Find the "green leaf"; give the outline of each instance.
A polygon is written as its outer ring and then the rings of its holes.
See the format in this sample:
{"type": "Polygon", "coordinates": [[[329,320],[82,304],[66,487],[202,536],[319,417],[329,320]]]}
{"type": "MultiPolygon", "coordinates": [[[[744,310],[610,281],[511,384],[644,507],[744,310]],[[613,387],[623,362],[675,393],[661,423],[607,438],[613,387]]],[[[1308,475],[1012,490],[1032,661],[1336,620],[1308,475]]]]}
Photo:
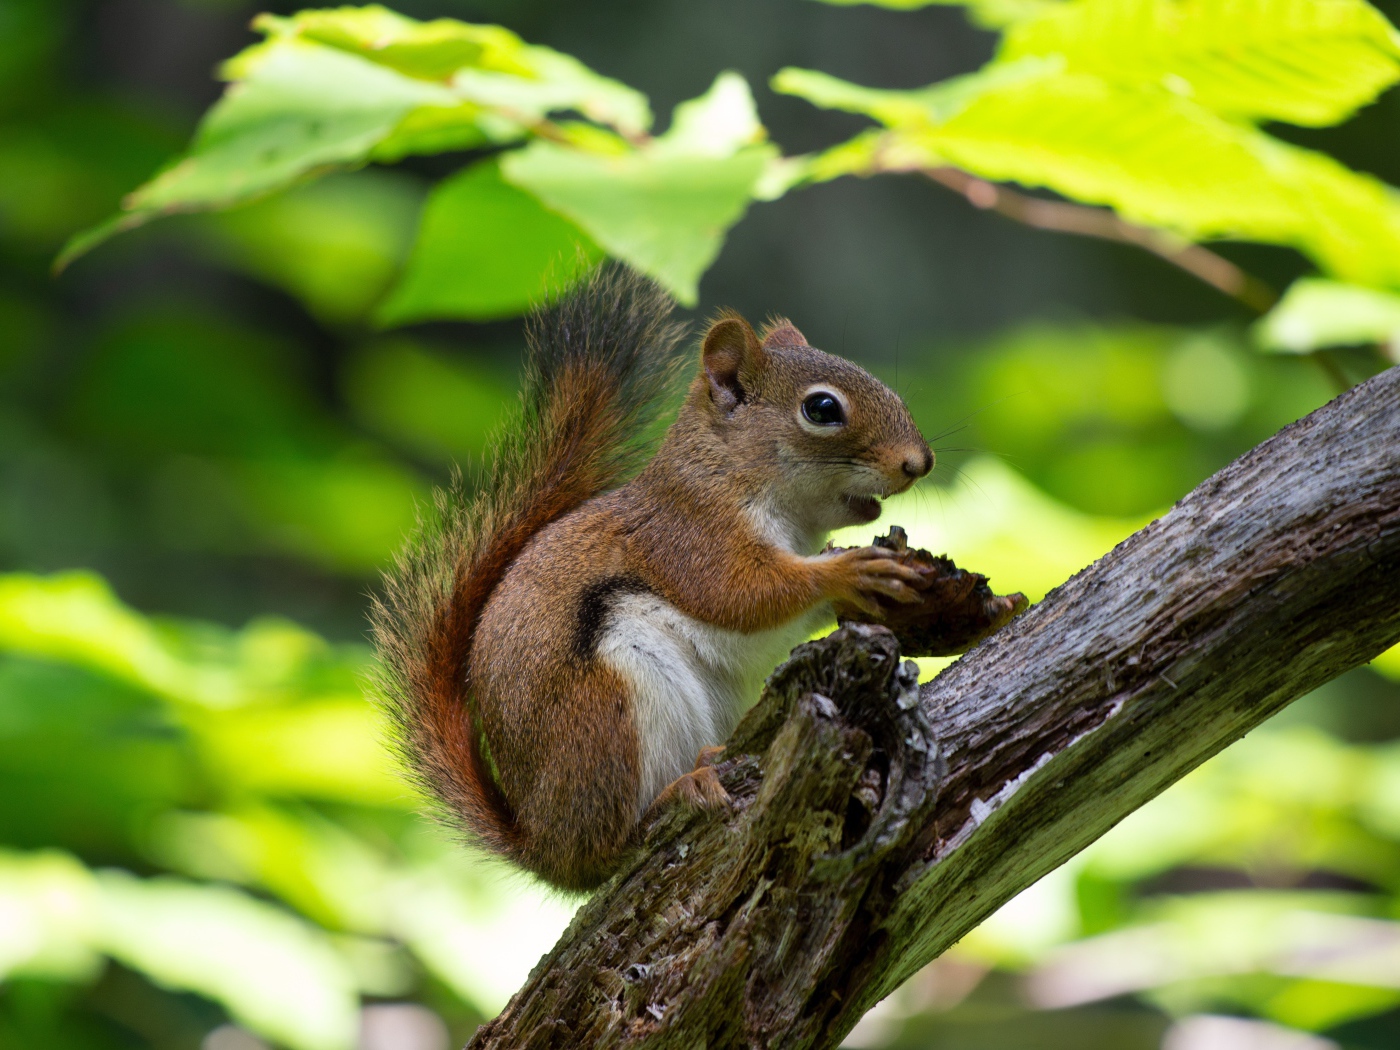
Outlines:
{"type": "Polygon", "coordinates": [[[1285,353],[1306,353],[1326,347],[1379,343],[1389,347],[1393,356],[1396,342],[1400,337],[1400,295],[1325,279],[1303,278],[1294,283],[1274,309],[1254,326],[1254,335],[1263,349],[1285,353]]]}
{"type": "Polygon", "coordinates": [[[496,159],[466,168],[435,186],[424,210],[417,239],[403,276],[379,311],[378,320],[387,326],[432,318],[492,319],[517,315],[544,296],[551,282],[568,281],[569,271],[596,261],[601,253],[575,224],[542,206],[534,196],[503,181],[496,159]]]}
{"type": "Polygon", "coordinates": [[[103,580],[89,573],[72,572],[45,578],[19,574],[0,577],[0,650],[72,663],[99,671],[170,699],[218,707],[236,703],[236,687],[227,673],[204,673],[184,662],[150,622],[119,602],[103,580]]]}
{"type": "Polygon", "coordinates": [[[360,695],[307,699],[288,706],[213,713],[191,712],[187,716],[201,753],[216,782],[232,793],[250,793],[284,798],[299,797],[390,808],[412,808],[416,800],[400,776],[386,744],[387,732],[380,714],[360,695]]]}
{"type": "Polygon", "coordinates": [[[1064,71],[1062,58],[1026,58],[918,91],[884,91],[851,85],[810,71],[784,70],[774,81],[775,90],[806,97],[820,105],[870,114],[890,128],[885,135],[866,133],[808,162],[812,178],[954,166],[988,179],[1048,188],[1072,199],[1112,207],[1130,221],[1164,228],[1190,239],[1241,238],[1298,247],[1336,275],[1360,283],[1400,286],[1400,200],[1385,183],[1351,171],[1323,154],[1291,146],[1248,126],[1227,120],[1184,97],[1156,88],[1130,88],[1092,75],[1064,71]]]}
{"type": "Polygon", "coordinates": [[[410,110],[422,105],[454,106],[458,101],[443,87],[404,77],[375,64],[329,48],[289,41],[269,52],[252,77],[231,87],[202,123],[190,156],[129,196],[127,210],[153,212],[224,206],[281,188],[312,170],[360,161],[410,110]]]}
{"type": "Polygon", "coordinates": [[[699,278],[718,254],[727,229],[743,215],[766,169],[777,157],[777,150],[765,143],[746,144],[762,137],[746,84],[734,74],[724,74],[704,97],[678,107],[670,132],[631,152],[592,154],[541,140],[502,159],[502,172],[508,181],[532,193],[550,208],[572,220],[600,247],[661,282],[686,306],[697,302],[699,278]]]}
{"type": "Polygon", "coordinates": [[[629,135],[639,135],[651,126],[651,113],[645,96],[615,80],[599,75],[573,57],[544,46],[526,44],[519,36],[499,26],[470,24],[446,18],[423,23],[377,5],[367,7],[304,11],[287,18],[262,15],[254,25],[276,37],[306,39],[348,51],[413,77],[448,82],[461,97],[487,107],[509,110],[513,117],[541,118],[551,111],[574,110],[629,135]]]}
{"type": "Polygon", "coordinates": [[[1400,78],[1400,36],[1382,14],[1363,0],[1075,0],[1043,6],[1038,17],[1021,20],[1008,29],[997,61],[1049,55],[1064,55],[1070,70],[1095,74],[1119,84],[1162,86],[1224,116],[1288,121],[1300,125],[1323,126],[1339,122],[1400,78]]]}
{"type": "Polygon", "coordinates": [[[417,106],[452,106],[458,102],[445,87],[406,77],[355,56],[317,45],[289,41],[267,52],[248,79],[233,85],[203,120],[189,154],[130,195],[124,203],[124,216],[69,242],[60,259],[61,266],[112,233],[138,225],[158,215],[230,206],[281,189],[312,172],[359,163],[417,106]]]}
{"type": "Polygon", "coordinates": [[[506,177],[576,223],[602,248],[664,284],[684,305],[693,306],[698,298],[698,280],[720,251],[726,230],[743,216],[764,166],[777,152],[771,147],[751,147],[731,157],[715,158],[639,153],[618,157],[592,156],[541,141],[506,157],[502,165],[506,177]]]}
{"type": "Polygon", "coordinates": [[[952,78],[921,89],[901,90],[871,88],[851,83],[819,71],[788,67],[781,70],[771,79],[774,91],[803,98],[819,107],[868,115],[891,127],[917,127],[945,122],[957,116],[982,97],[1003,89],[1014,89],[1027,84],[1035,85],[1062,72],[1065,64],[1062,58],[1031,58],[1013,62],[992,64],[974,73],[952,78]]]}
{"type": "Polygon", "coordinates": [[[474,103],[464,102],[452,107],[436,106],[423,107],[409,112],[390,134],[378,143],[370,152],[369,159],[374,163],[392,164],[412,155],[430,155],[442,152],[464,151],[518,139],[524,133],[516,123],[501,120],[474,103]]]}
{"type": "MultiPolygon", "coordinates": [[[[413,77],[443,81],[463,67],[474,66],[528,76],[532,71],[520,55],[526,44],[515,34],[499,26],[469,24],[445,18],[423,23],[378,5],[302,11],[287,17],[260,15],[253,25],[273,38],[297,37],[349,51],[413,77]]],[[[257,61],[255,51],[242,61],[257,61]]]]}
{"type": "Polygon", "coordinates": [[[174,811],[159,818],[150,837],[152,852],[160,861],[190,876],[267,888],[299,912],[330,928],[370,934],[387,933],[386,881],[389,874],[386,859],[373,845],[307,807],[288,808],[254,804],[239,806],[229,813],[174,811]]]}
{"type": "MultiPolygon", "coordinates": [[[[59,845],[112,860],[137,857],[140,824],[131,815],[197,803],[208,794],[207,783],[192,752],[190,736],[157,696],[74,664],[0,653],[0,842],[59,845]],[[85,755],[81,764],[72,761],[75,754],[85,755]]],[[[0,975],[5,968],[5,949],[0,946],[0,975]]]]}
{"type": "Polygon", "coordinates": [[[270,36],[227,62],[222,73],[235,82],[204,118],[188,153],[126,198],[120,215],[70,239],[55,265],[59,269],[114,234],[166,213],[231,207],[337,168],[358,166],[370,160],[393,161],[411,154],[518,142],[551,112],[571,110],[634,137],[644,133],[652,118],[644,95],[553,49],[527,44],[509,30],[445,20],[421,23],[376,6],[305,12],[288,18],[263,17],[255,24],[270,36]]]}
{"type": "Polygon", "coordinates": [[[670,129],[656,141],[656,148],[665,152],[722,157],[731,156],[746,146],[761,143],[767,137],[746,79],[730,70],[720,74],[705,94],[676,106],[670,129]]]}
{"type": "Polygon", "coordinates": [[[372,446],[350,446],[333,456],[273,458],[224,463],[223,469],[239,490],[238,505],[251,510],[269,545],[341,572],[368,576],[382,567],[413,526],[415,504],[429,495],[425,483],[403,465],[372,446]]]}
{"type": "Polygon", "coordinates": [[[488,1017],[499,1012],[566,928],[577,903],[557,894],[545,894],[535,887],[502,877],[502,870],[463,862],[460,857],[448,857],[441,863],[419,866],[399,879],[395,895],[395,933],[431,971],[488,1017]]]}

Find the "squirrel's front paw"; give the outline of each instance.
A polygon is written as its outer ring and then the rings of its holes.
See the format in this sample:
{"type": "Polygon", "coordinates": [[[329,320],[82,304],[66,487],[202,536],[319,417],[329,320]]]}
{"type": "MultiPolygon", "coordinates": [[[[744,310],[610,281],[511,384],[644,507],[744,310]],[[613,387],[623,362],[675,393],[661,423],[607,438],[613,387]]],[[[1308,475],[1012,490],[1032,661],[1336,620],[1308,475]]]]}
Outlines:
{"type": "Polygon", "coordinates": [[[920,598],[917,587],[924,581],[919,571],[898,561],[892,552],[878,547],[870,546],[840,550],[826,556],[831,559],[832,586],[830,596],[835,602],[856,607],[877,621],[883,616],[877,597],[883,596],[904,604],[919,602],[920,598]]]}

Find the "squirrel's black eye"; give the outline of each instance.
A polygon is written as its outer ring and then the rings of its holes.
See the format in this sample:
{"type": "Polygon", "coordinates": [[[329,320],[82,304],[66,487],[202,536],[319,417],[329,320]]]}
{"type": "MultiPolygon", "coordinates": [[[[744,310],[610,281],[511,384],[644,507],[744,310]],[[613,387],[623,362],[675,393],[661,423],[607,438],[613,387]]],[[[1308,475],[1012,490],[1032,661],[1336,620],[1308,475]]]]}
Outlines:
{"type": "Polygon", "coordinates": [[[830,393],[820,391],[808,395],[802,403],[802,413],[807,420],[816,425],[823,426],[835,426],[845,423],[845,412],[839,400],[830,393]]]}

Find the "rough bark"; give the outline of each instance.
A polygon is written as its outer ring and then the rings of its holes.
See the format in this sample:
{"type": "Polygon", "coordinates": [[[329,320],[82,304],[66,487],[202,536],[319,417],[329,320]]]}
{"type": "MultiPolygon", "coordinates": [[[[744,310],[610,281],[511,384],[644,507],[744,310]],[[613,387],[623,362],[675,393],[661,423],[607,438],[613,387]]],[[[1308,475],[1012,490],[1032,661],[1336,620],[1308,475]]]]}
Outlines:
{"type": "Polygon", "coordinates": [[[1093,841],[1125,816],[1292,700],[1400,641],[1400,367],[1358,387],[1244,456],[920,690],[887,630],[853,625],[795,651],[731,739],[720,769],[735,808],[722,816],[674,810],[649,829],[644,847],[589,902],[503,1013],[474,1036],[473,1047],[835,1047],[864,1011],[1019,891],[1093,841]]]}

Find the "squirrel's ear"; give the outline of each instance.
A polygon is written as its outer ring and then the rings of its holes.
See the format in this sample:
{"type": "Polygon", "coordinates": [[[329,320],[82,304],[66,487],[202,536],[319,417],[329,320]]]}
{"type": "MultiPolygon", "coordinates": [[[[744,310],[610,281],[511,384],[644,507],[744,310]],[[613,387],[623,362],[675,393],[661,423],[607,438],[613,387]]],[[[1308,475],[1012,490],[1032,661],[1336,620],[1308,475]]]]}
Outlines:
{"type": "Polygon", "coordinates": [[[766,349],[780,347],[801,347],[809,345],[806,338],[792,323],[785,318],[778,317],[771,320],[764,328],[762,334],[762,346],[766,349]]]}
{"type": "Polygon", "coordinates": [[[728,314],[712,324],[703,341],[702,362],[714,402],[726,414],[746,400],[749,391],[765,364],[767,356],[756,334],[748,322],[736,314],[728,314]]]}

